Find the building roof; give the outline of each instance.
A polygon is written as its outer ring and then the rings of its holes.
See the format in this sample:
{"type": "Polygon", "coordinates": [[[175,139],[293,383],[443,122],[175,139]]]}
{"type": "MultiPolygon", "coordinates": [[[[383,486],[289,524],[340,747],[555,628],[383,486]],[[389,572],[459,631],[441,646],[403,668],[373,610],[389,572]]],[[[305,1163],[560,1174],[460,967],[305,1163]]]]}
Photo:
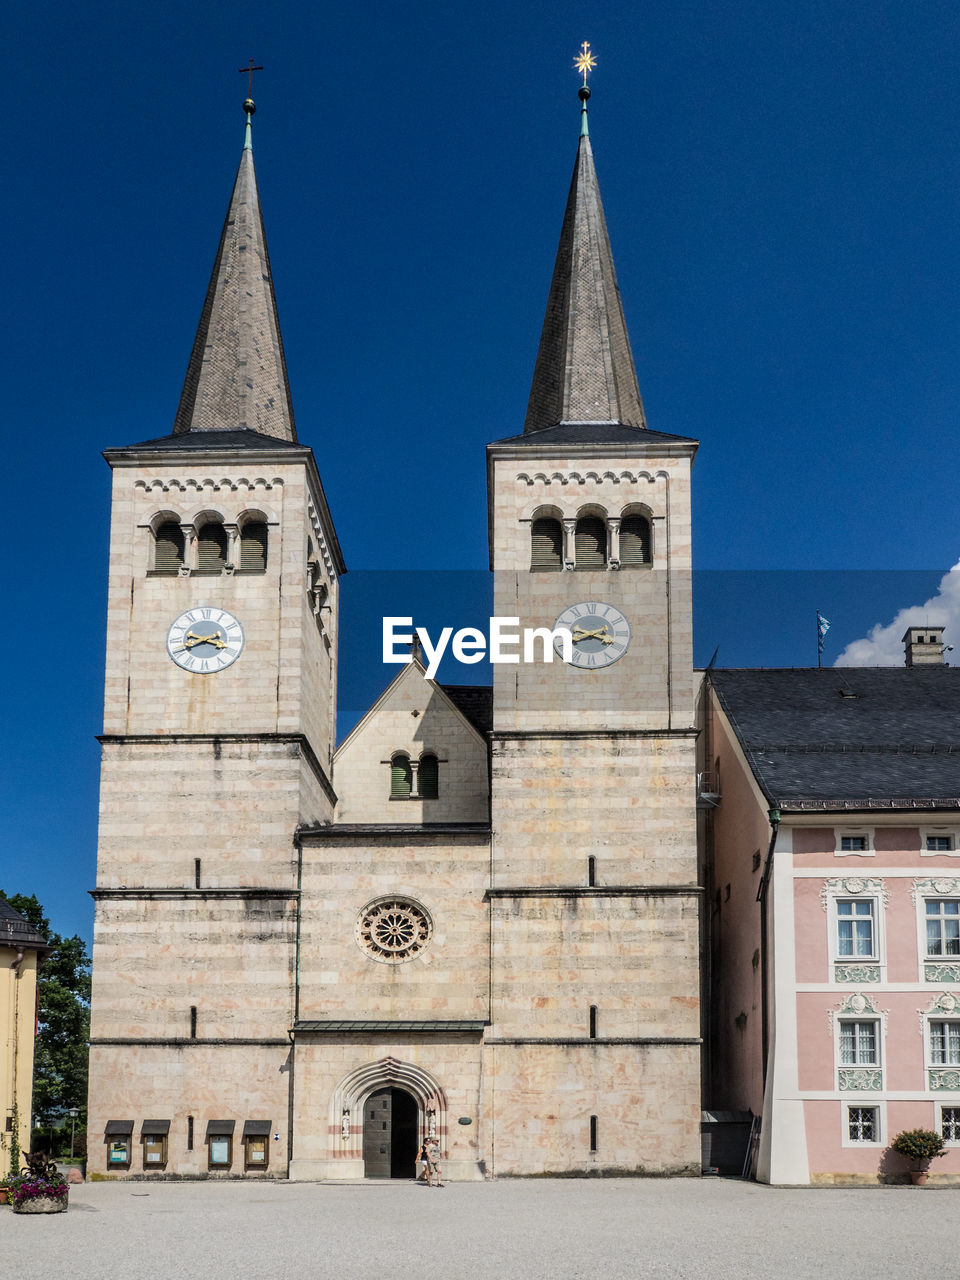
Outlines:
{"type": "Polygon", "coordinates": [[[647,427],[619,293],[610,242],[600,196],[590,139],[586,127],[586,101],[583,97],[583,124],[561,232],[524,425],[525,435],[561,423],[623,424],[640,430],[647,427]]]}
{"type": "Polygon", "coordinates": [[[265,451],[287,448],[304,452],[308,447],[291,440],[284,440],[249,429],[224,430],[216,429],[208,430],[193,429],[181,435],[169,435],[106,451],[107,454],[133,452],[181,452],[185,450],[208,451],[237,449],[265,451]]]}
{"type": "Polygon", "coordinates": [[[47,941],[18,913],[10,905],[5,899],[0,898],[0,945],[18,948],[23,947],[34,949],[47,949],[47,941]]]}
{"type": "Polygon", "coordinates": [[[771,806],[788,809],[960,809],[960,668],[937,666],[909,668],[866,668],[713,670],[707,673],[762,791],[771,806]]]}
{"type": "Polygon", "coordinates": [[[253,158],[251,139],[251,110],[247,117],[246,138],[188,366],[173,429],[174,437],[194,432],[251,430],[276,439],[295,442],[297,437],[253,158]]]}
{"type": "Polygon", "coordinates": [[[551,426],[500,439],[492,443],[496,445],[520,445],[535,448],[542,452],[544,445],[569,446],[621,445],[630,446],[643,445],[648,446],[680,444],[685,445],[697,445],[697,441],[690,438],[617,423],[559,423],[551,426]]]}
{"type": "Polygon", "coordinates": [[[462,714],[480,734],[485,735],[492,729],[493,721],[492,711],[493,691],[491,686],[473,686],[443,684],[439,686],[462,714]]]}

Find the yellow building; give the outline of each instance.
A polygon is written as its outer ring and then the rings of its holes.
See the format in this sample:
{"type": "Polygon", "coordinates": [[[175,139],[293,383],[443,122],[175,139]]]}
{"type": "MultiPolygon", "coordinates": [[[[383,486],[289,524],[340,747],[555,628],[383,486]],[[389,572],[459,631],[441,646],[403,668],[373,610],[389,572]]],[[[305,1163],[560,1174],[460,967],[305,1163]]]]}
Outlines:
{"type": "Polygon", "coordinates": [[[8,1171],[15,1113],[18,1119],[16,1138],[22,1150],[29,1150],[35,1033],[37,1014],[37,963],[47,951],[46,941],[4,900],[0,898],[0,1105],[3,1117],[3,1151],[0,1157],[0,1177],[8,1171]]]}

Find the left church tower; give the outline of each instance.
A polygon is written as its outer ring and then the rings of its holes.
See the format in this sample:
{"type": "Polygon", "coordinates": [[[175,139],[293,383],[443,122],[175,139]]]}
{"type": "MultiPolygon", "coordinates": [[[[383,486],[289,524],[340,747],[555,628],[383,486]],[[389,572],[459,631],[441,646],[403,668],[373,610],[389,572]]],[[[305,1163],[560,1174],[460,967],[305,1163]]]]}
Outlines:
{"type": "Polygon", "coordinates": [[[299,926],[299,828],[331,822],[336,798],[330,778],[336,715],[338,584],[345,569],[313,454],[298,442],[253,160],[251,100],[247,99],[244,146],[171,435],[105,451],[113,482],[90,1059],[89,1169],[104,1174],[287,1174],[291,1076],[287,1030],[296,1020],[299,926]]]}

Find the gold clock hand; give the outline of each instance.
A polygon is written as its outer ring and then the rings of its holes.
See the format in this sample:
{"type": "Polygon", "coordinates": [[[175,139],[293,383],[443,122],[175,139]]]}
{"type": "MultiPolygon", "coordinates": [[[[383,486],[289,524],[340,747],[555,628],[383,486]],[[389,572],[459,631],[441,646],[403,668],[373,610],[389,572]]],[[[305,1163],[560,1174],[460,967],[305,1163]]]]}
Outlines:
{"type": "Polygon", "coordinates": [[[608,644],[613,642],[611,637],[607,634],[608,628],[606,624],[602,627],[592,631],[586,631],[579,627],[573,628],[572,637],[575,642],[590,638],[598,639],[603,643],[608,644]]]}
{"type": "Polygon", "coordinates": [[[217,632],[209,635],[197,635],[191,631],[186,636],[183,647],[187,648],[191,648],[198,644],[205,643],[211,644],[218,649],[226,648],[226,643],[217,632]]]}

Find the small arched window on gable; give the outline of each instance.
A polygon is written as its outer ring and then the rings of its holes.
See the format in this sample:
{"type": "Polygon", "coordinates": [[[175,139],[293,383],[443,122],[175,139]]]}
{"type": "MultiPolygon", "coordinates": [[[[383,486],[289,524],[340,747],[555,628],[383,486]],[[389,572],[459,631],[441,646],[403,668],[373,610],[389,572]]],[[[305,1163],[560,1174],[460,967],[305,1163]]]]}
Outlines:
{"type": "Polygon", "coordinates": [[[226,565],[227,555],[227,534],[222,524],[214,522],[206,522],[199,528],[197,541],[198,549],[198,565],[197,572],[201,574],[220,574],[226,565]]]}
{"type": "Polygon", "coordinates": [[[157,527],[155,535],[154,570],[155,574],[177,575],[184,561],[184,536],[179,523],[172,521],[165,521],[157,527]]]}
{"type": "Polygon", "coordinates": [[[645,516],[638,514],[628,514],[622,518],[620,526],[620,560],[621,568],[628,568],[648,566],[652,563],[651,544],[651,532],[649,520],[645,516]]]}
{"type": "Polygon", "coordinates": [[[418,770],[418,788],[419,796],[424,799],[431,799],[438,798],[439,790],[439,779],[438,758],[433,753],[425,753],[420,758],[418,770]]]}
{"type": "Polygon", "coordinates": [[[539,517],[532,522],[531,533],[531,571],[562,571],[562,554],[563,536],[561,522],[554,517],[539,517]]]}
{"type": "Polygon", "coordinates": [[[392,758],[390,768],[390,798],[409,798],[412,790],[412,770],[409,758],[406,754],[398,754],[392,758]]]}
{"type": "Polygon", "coordinates": [[[245,573],[264,573],[267,565],[267,524],[261,521],[248,521],[241,527],[240,535],[239,571],[245,573]]]}
{"type": "Polygon", "coordinates": [[[577,519],[575,534],[575,566],[577,570],[605,569],[607,564],[607,533],[605,520],[597,515],[588,515],[577,519]]]}

